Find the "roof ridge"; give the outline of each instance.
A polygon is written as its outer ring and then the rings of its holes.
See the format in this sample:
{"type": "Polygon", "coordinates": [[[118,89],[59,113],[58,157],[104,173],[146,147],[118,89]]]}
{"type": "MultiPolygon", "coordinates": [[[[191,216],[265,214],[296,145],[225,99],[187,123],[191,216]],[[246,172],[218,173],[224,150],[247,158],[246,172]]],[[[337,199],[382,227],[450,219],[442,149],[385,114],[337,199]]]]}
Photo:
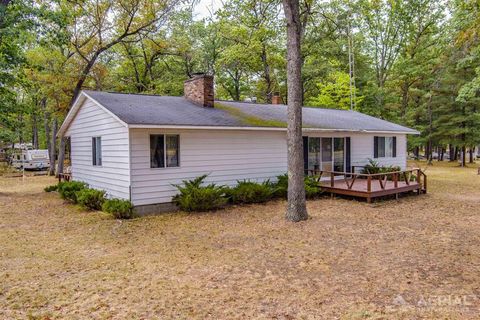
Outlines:
{"type": "MultiPolygon", "coordinates": [[[[216,100],[214,101],[223,102],[237,103],[246,104],[258,105],[267,106],[275,106],[273,107],[283,106],[287,107],[287,105],[283,104],[279,104],[261,103],[255,102],[255,103],[247,101],[243,101],[223,100],[216,100]]],[[[301,108],[312,109],[332,110],[343,111],[353,112],[362,113],[354,110],[341,109],[331,108],[312,106],[305,106],[305,105],[301,108]]]]}
{"type": "Polygon", "coordinates": [[[115,94],[128,95],[146,96],[163,97],[184,98],[184,96],[173,96],[156,94],[142,93],[128,93],[112,91],[91,90],[81,90],[88,94],[88,92],[101,93],[115,94]]]}

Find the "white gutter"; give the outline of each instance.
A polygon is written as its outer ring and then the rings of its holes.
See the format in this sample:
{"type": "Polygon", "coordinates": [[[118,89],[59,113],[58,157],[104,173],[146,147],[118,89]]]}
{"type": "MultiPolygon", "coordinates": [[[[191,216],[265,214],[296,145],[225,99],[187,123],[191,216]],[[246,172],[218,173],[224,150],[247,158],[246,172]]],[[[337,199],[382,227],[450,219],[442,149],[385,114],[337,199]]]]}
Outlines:
{"type": "MultiPolygon", "coordinates": [[[[179,125],[161,125],[139,124],[129,124],[128,127],[130,129],[170,129],[203,130],[231,130],[254,131],[281,131],[286,132],[288,128],[284,127],[245,127],[223,126],[201,126],[179,125]]],[[[312,128],[303,128],[302,131],[307,132],[347,132],[358,133],[399,134],[419,134],[418,132],[396,131],[363,130],[343,129],[334,129],[312,128]]]]}

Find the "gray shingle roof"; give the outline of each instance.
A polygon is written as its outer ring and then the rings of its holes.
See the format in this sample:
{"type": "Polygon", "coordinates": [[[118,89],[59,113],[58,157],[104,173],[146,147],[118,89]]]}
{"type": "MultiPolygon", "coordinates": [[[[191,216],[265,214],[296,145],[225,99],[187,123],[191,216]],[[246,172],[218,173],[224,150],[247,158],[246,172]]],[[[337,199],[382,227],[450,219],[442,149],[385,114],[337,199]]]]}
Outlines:
{"type": "MultiPolygon", "coordinates": [[[[130,94],[126,94],[92,91],[83,91],[89,96],[126,123],[132,125],[158,125],[242,127],[285,127],[287,119],[287,107],[283,105],[274,105],[224,101],[215,101],[215,108],[204,108],[196,105],[181,97],[130,94]]],[[[376,131],[401,132],[415,134],[419,133],[412,129],[354,111],[303,107],[303,127],[331,130],[348,131],[376,131]]]]}

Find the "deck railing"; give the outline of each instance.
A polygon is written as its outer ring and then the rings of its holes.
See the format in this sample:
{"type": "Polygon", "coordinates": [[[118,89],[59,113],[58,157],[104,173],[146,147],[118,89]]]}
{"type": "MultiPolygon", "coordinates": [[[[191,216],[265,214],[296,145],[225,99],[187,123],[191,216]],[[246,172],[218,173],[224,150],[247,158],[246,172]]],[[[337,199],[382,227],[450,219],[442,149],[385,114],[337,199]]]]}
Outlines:
{"type": "MultiPolygon", "coordinates": [[[[427,176],[419,167],[405,170],[371,174],[366,173],[344,172],[320,170],[309,170],[308,173],[316,177],[318,183],[320,183],[321,178],[325,176],[329,177],[330,183],[330,187],[334,188],[336,182],[341,183],[345,183],[348,190],[352,190],[355,183],[358,179],[367,179],[367,192],[372,192],[372,184],[379,182],[378,183],[381,190],[385,190],[387,186],[388,181],[393,181],[393,188],[398,188],[398,182],[403,181],[406,185],[410,185],[412,181],[420,184],[422,191],[426,192],[427,188],[427,176]],[[345,179],[336,180],[337,176],[343,176],[345,179]]],[[[351,171],[354,171],[353,167],[351,171]]]]}

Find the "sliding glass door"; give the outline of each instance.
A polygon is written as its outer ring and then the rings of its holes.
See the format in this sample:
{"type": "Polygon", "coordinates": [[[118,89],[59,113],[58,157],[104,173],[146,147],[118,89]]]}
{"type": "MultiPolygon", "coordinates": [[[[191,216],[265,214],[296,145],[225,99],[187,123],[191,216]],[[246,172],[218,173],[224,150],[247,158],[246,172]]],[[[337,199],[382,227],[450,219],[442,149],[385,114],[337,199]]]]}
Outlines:
{"type": "Polygon", "coordinates": [[[345,166],[345,156],[344,147],[345,143],[344,142],[345,138],[334,138],[334,159],[333,161],[334,171],[339,172],[344,172],[345,166]]]}
{"type": "Polygon", "coordinates": [[[308,156],[308,161],[306,161],[307,170],[311,173],[321,171],[330,171],[345,172],[345,138],[321,137],[309,137],[304,140],[308,143],[304,147],[308,156]]]}
{"type": "Polygon", "coordinates": [[[332,171],[333,166],[332,165],[332,154],[333,156],[332,147],[332,138],[321,138],[322,146],[322,170],[325,171],[332,171]]]}

